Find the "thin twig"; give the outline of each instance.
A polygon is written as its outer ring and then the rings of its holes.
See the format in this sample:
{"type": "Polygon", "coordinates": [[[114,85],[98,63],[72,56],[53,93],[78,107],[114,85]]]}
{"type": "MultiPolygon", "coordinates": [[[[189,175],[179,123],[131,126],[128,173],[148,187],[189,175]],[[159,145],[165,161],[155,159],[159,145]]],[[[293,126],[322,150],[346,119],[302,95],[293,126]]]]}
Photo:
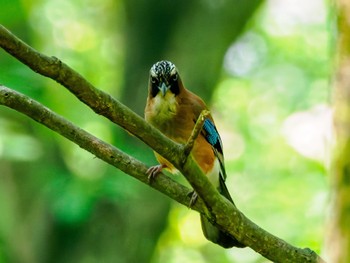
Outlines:
{"type": "Polygon", "coordinates": [[[200,133],[204,124],[206,117],[211,113],[207,110],[203,110],[200,115],[196,122],[191,134],[186,144],[185,144],[183,152],[184,152],[184,155],[187,159],[187,157],[190,153],[194,145],[195,140],[196,140],[200,133]]]}

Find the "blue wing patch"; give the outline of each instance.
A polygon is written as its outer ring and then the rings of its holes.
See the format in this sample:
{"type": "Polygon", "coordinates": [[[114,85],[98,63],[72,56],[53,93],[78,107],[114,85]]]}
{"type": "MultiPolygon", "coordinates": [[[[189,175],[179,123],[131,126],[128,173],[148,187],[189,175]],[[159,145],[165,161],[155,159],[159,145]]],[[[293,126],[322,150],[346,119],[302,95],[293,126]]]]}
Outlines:
{"type": "Polygon", "coordinates": [[[203,126],[204,134],[204,135],[206,139],[219,153],[223,154],[223,149],[221,139],[219,134],[213,122],[209,119],[205,119],[203,126]]]}

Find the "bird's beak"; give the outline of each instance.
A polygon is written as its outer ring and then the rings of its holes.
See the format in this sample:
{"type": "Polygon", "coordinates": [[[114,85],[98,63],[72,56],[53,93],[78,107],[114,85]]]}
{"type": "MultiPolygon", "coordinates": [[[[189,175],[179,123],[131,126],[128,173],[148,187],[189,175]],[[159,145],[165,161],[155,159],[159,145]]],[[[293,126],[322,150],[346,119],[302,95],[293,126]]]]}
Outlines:
{"type": "Polygon", "coordinates": [[[162,84],[158,87],[161,92],[163,96],[164,97],[166,93],[169,88],[163,81],[162,84]]]}

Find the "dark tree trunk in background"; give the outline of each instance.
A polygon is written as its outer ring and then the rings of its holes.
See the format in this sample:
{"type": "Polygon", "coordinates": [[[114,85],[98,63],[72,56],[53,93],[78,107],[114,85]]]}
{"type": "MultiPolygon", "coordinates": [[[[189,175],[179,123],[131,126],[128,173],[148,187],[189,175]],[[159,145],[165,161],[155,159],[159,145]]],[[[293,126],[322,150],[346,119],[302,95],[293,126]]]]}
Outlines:
{"type": "MultiPolygon", "coordinates": [[[[159,60],[169,60],[176,64],[187,87],[202,97],[205,101],[209,103],[216,83],[221,74],[223,58],[228,47],[238,36],[262,0],[248,1],[231,1],[215,2],[199,0],[193,1],[180,0],[176,1],[158,1],[154,0],[146,1],[128,0],[124,2],[126,9],[125,44],[125,64],[124,81],[121,98],[123,103],[142,116],[146,102],[148,77],[150,67],[159,60]]],[[[157,226],[151,221],[157,221],[161,213],[166,221],[164,210],[152,215],[148,213],[147,220],[142,220],[144,228],[153,228],[157,226]]],[[[130,150],[130,144],[139,149],[144,149],[151,154],[142,143],[127,135],[123,139],[130,150]]],[[[128,262],[147,262],[147,255],[140,251],[131,255],[128,262]]],[[[151,202],[154,195],[147,193],[148,189],[142,188],[140,193],[144,198],[144,202],[151,202]]],[[[153,202],[168,203],[167,199],[158,199],[153,202]]],[[[153,251],[155,243],[151,242],[148,247],[153,251]]],[[[152,231],[148,231],[149,240],[152,240],[152,231]]],[[[144,159],[145,154],[139,158],[144,159]]],[[[161,206],[166,209],[166,205],[161,206]]],[[[153,232],[153,236],[158,232],[153,232]]]]}
{"type": "Polygon", "coordinates": [[[149,68],[157,61],[165,59],[170,60],[176,64],[187,87],[202,97],[205,101],[209,102],[215,85],[221,73],[223,57],[228,47],[238,36],[262,0],[248,1],[229,1],[213,2],[200,0],[194,1],[141,1],[131,0],[125,2],[127,14],[127,19],[125,31],[126,39],[126,49],[124,86],[122,96],[122,101],[142,116],[147,94],[147,83],[149,68]]]}

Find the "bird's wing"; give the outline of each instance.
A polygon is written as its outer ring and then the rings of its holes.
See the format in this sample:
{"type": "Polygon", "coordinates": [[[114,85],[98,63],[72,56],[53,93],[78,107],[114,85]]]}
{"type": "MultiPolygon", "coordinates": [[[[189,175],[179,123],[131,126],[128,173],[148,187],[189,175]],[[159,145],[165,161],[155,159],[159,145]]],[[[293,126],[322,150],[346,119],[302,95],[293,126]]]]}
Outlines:
{"type": "Polygon", "coordinates": [[[220,163],[221,171],[220,175],[221,179],[226,180],[226,174],[224,165],[223,148],[222,142],[219,134],[216,128],[214,123],[208,118],[206,118],[204,122],[203,127],[202,133],[205,138],[208,142],[213,148],[215,156],[217,157],[220,163]]]}

